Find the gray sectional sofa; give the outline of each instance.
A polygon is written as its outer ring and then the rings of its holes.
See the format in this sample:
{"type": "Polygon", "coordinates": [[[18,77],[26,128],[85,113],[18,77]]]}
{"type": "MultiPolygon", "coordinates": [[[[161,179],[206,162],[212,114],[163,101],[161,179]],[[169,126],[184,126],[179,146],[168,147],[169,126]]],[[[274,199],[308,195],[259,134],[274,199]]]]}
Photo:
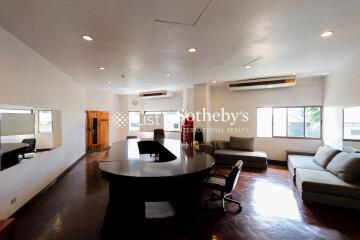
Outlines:
{"type": "Polygon", "coordinates": [[[217,163],[234,164],[239,160],[243,160],[243,166],[246,167],[266,169],[267,167],[267,153],[259,151],[254,151],[254,138],[246,138],[230,137],[230,141],[213,141],[206,144],[202,146],[202,149],[208,153],[214,156],[217,163]]]}
{"type": "Polygon", "coordinates": [[[297,155],[290,154],[287,161],[289,173],[294,180],[297,189],[304,203],[320,203],[355,209],[360,209],[360,153],[347,153],[326,147],[329,154],[320,154],[321,149],[313,156],[309,156],[297,154],[297,155]]]}

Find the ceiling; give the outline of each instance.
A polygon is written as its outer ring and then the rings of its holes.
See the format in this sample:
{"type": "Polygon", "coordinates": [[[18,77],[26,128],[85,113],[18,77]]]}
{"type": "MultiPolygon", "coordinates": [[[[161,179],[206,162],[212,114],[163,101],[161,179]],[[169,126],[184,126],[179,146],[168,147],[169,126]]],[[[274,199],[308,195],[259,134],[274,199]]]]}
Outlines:
{"type": "Polygon", "coordinates": [[[360,0],[336,0],[201,0],[100,0],[0,0],[0,25],[71,77],[83,85],[107,89],[120,94],[134,93],[141,91],[166,89],[175,90],[190,87],[195,83],[210,83],[264,76],[288,74],[295,72],[306,75],[327,72],[360,48],[360,0]],[[326,30],[334,30],[336,34],[326,39],[320,38],[320,34],[326,30]],[[81,34],[88,34],[94,37],[94,41],[88,43],[80,38],[81,34]],[[257,58],[250,70],[243,66],[257,58]],[[186,50],[191,47],[197,48],[198,52],[191,54],[186,50]],[[106,66],[106,71],[99,70],[98,66],[106,66]],[[170,78],[165,73],[171,73],[170,78]]]}

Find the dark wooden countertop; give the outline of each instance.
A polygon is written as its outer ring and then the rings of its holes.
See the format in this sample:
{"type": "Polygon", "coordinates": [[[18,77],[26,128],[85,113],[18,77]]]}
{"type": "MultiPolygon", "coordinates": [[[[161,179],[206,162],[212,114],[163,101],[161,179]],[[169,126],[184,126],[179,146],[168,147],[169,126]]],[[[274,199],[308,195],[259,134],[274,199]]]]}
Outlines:
{"type": "Polygon", "coordinates": [[[122,141],[114,143],[110,149],[108,158],[99,163],[100,170],[106,175],[141,178],[172,177],[195,174],[210,169],[213,165],[215,161],[211,155],[195,150],[189,146],[181,144],[180,140],[172,140],[168,139],[158,142],[177,157],[176,159],[168,162],[154,162],[154,159],[148,154],[139,154],[138,143],[139,139],[130,139],[132,140],[122,141]]]}

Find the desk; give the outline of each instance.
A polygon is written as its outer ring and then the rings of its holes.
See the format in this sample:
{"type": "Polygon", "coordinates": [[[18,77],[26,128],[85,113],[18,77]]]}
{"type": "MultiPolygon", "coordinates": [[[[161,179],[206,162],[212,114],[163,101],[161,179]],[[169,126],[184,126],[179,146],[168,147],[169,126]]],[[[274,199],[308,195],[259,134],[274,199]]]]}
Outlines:
{"type": "Polygon", "coordinates": [[[20,154],[28,148],[29,144],[23,143],[2,143],[0,149],[0,169],[2,170],[10,167],[15,165],[19,163],[19,154],[20,154]]]}
{"type": "Polygon", "coordinates": [[[2,220],[0,220],[0,239],[4,239],[4,238],[9,240],[13,240],[14,239],[14,235],[15,219],[11,218],[10,219],[2,220]],[[8,238],[5,238],[6,237],[8,238]]]}
{"type": "MultiPolygon", "coordinates": [[[[138,143],[138,138],[125,141],[121,141],[113,144],[109,152],[109,157],[99,163],[102,176],[109,182],[109,203],[111,207],[123,207],[122,212],[128,211],[134,216],[145,218],[145,202],[156,202],[177,199],[187,197],[191,198],[193,193],[198,192],[203,178],[211,169],[215,161],[212,156],[203,152],[197,151],[177,140],[171,140],[167,139],[157,142],[159,144],[171,153],[171,158],[169,161],[155,162],[153,157],[148,154],[139,154],[138,143]]],[[[150,145],[153,146],[153,141],[149,141],[150,145]]]]}

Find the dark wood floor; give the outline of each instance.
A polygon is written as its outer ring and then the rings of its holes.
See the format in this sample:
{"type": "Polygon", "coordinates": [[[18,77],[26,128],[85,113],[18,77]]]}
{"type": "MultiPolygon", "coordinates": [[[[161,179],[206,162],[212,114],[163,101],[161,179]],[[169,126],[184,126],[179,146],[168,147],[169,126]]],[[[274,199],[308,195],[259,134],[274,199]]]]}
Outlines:
{"type": "MultiPolygon", "coordinates": [[[[98,168],[98,161],[106,156],[106,152],[90,154],[83,160],[62,179],[28,207],[18,215],[15,234],[17,240],[26,239],[64,239],[68,240],[93,239],[209,239],[320,239],[360,239],[360,215],[357,211],[318,205],[307,207],[303,205],[289,177],[285,166],[272,165],[265,171],[243,170],[235,192],[233,196],[243,202],[243,210],[240,214],[229,213],[223,216],[217,211],[205,210],[198,206],[193,207],[176,217],[158,218],[147,219],[144,224],[128,224],[126,217],[122,216],[114,217],[107,211],[107,203],[108,195],[107,182],[101,178],[98,168]]],[[[162,216],[171,215],[173,209],[165,204],[152,204],[147,206],[147,214],[153,216],[162,216]]],[[[235,210],[235,206],[228,205],[229,209],[235,210]]]]}

